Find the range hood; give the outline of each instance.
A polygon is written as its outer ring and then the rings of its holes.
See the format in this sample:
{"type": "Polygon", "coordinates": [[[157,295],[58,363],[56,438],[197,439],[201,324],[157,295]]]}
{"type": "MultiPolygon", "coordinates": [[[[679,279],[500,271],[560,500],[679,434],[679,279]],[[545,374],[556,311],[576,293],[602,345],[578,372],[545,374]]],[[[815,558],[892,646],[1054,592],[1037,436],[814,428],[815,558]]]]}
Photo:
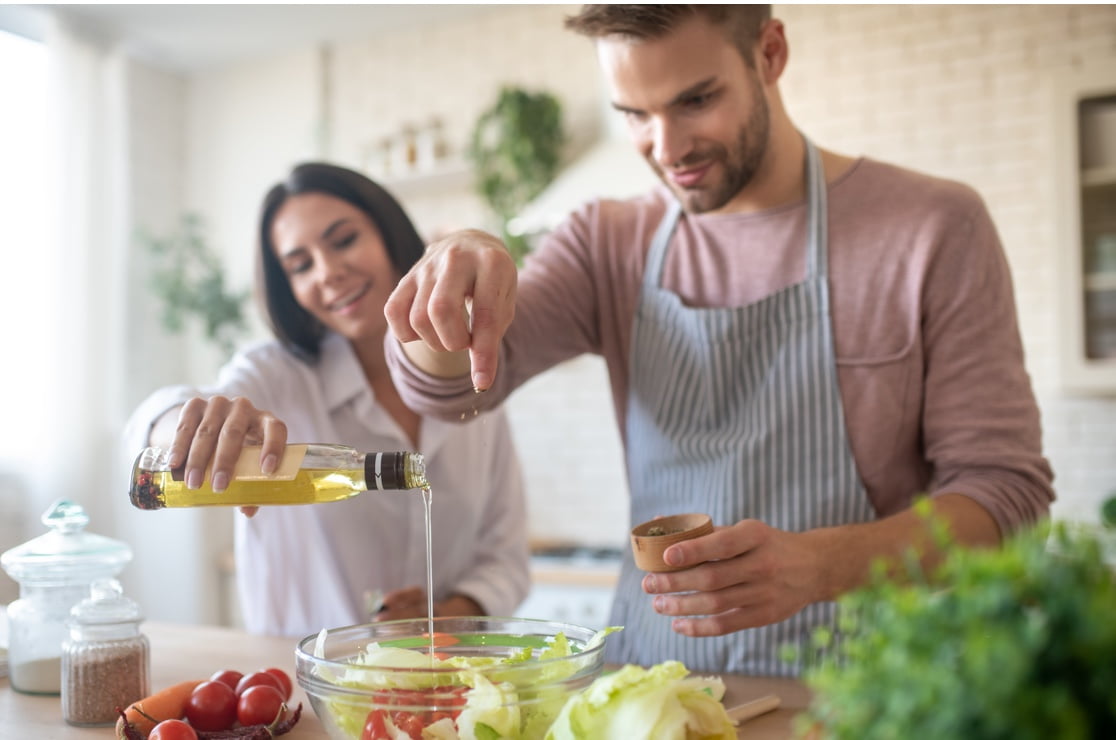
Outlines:
{"type": "Polygon", "coordinates": [[[605,100],[602,105],[603,123],[601,128],[604,133],[595,144],[565,167],[554,180],[514,218],[508,222],[509,232],[516,235],[531,235],[550,231],[574,210],[589,200],[599,197],[617,199],[629,198],[646,192],[660,182],[649,166],[636,151],[623,126],[622,117],[605,100]]]}

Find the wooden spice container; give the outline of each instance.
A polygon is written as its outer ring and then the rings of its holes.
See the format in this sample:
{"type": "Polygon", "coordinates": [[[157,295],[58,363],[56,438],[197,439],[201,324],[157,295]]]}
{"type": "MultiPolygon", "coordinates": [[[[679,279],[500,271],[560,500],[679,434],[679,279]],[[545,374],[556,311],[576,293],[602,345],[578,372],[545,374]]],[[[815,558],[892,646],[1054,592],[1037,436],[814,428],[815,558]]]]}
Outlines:
{"type": "Polygon", "coordinates": [[[666,564],[662,557],[666,548],[678,542],[712,533],[714,530],[711,518],[707,514],[689,513],[656,518],[638,525],[631,530],[631,546],[636,567],[648,572],[672,572],[682,568],[666,564]]]}

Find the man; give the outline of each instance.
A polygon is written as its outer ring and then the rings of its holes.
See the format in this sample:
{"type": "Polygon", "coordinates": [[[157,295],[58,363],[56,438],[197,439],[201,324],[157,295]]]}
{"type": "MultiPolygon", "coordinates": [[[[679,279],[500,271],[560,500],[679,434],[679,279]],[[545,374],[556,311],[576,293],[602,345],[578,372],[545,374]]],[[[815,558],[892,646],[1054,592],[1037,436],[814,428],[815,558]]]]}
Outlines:
{"type": "Polygon", "coordinates": [[[926,522],[910,506],[924,491],[959,543],[985,547],[1046,514],[1053,497],[1050,468],[1042,455],[1039,416],[1024,364],[1008,267],[994,227],[980,198],[970,188],[874,161],[818,150],[793,126],[777,86],[789,54],[783,27],[766,6],[585,6],[566,26],[593,38],[614,106],[627,120],[631,138],[664,185],[630,202],[594,201],[581,208],[542,243],[519,276],[500,242],[478,231],[461,232],[435,244],[396,288],[384,309],[396,338],[386,353],[400,393],[417,411],[452,416],[495,405],[534,374],[585,351],[604,355],[625,447],[633,523],[670,513],[707,511],[719,526],[713,534],[669,547],[663,557],[682,571],[643,575],[625,558],[610,623],[627,626],[610,644],[610,660],[648,664],[675,657],[695,670],[793,675],[802,664],[780,660],[782,644],[805,646],[816,627],[834,622],[834,598],[864,582],[876,558],[896,558],[913,545],[933,561],[926,522]]]}

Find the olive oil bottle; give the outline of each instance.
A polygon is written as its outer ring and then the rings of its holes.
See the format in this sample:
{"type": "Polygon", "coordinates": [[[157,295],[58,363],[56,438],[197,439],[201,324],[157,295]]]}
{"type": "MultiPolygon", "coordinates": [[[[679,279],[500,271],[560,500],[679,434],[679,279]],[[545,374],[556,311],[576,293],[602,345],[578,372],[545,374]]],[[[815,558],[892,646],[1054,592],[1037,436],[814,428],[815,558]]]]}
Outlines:
{"type": "Polygon", "coordinates": [[[145,448],[137,457],[133,468],[129,493],[132,504],[141,509],[154,509],[221,505],[232,506],[283,505],[333,502],[350,498],[367,490],[396,491],[428,488],[423,455],[415,452],[378,452],[364,453],[348,446],[317,444],[296,444],[287,446],[277,470],[268,476],[262,473],[259,462],[261,448],[257,446],[243,448],[227,489],[216,493],[211,486],[211,470],[206,471],[203,485],[196,489],[187,489],[183,468],[171,469],[168,463],[169,451],[156,447],[145,448]]]}

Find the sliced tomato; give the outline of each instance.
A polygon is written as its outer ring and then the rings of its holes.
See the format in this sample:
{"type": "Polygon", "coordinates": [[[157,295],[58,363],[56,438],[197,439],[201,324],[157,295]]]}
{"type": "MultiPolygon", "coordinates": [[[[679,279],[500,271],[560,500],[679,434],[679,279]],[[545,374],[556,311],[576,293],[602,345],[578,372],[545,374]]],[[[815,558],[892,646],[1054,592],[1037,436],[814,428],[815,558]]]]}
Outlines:
{"type": "Polygon", "coordinates": [[[361,740],[392,740],[392,736],[387,729],[388,718],[386,710],[378,709],[372,711],[368,714],[364,728],[361,736],[361,740]]]}
{"type": "Polygon", "coordinates": [[[393,714],[392,720],[397,728],[407,733],[411,740],[422,740],[422,731],[425,725],[422,719],[414,713],[407,711],[400,711],[393,714]]]}

